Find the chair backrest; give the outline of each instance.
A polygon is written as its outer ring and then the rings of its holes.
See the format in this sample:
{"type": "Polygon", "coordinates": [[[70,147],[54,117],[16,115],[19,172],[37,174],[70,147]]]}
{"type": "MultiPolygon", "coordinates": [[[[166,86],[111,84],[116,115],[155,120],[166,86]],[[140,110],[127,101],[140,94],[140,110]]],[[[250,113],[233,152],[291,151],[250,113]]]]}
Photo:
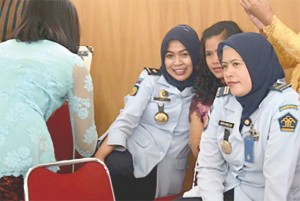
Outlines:
{"type": "Polygon", "coordinates": [[[101,161],[95,158],[85,158],[81,159],[77,159],[61,161],[45,164],[38,165],[31,168],[29,170],[25,176],[24,183],[25,201],[44,200],[98,200],[113,201],[115,200],[109,172],[105,164],[101,161]],[[70,165],[73,164],[81,164],[81,167],[72,173],[62,174],[50,171],[47,167],[57,166],[70,165]]]}
{"type": "MultiPolygon", "coordinates": [[[[72,131],[70,120],[69,110],[67,101],[62,106],[55,111],[53,115],[49,118],[47,122],[47,126],[51,136],[53,142],[55,154],[55,156],[58,161],[65,160],[69,160],[77,158],[81,158],[77,154],[74,158],[74,153],[72,131]]],[[[72,171],[72,166],[68,165],[70,166],[62,166],[59,171],[59,173],[71,173],[72,171]]]]}

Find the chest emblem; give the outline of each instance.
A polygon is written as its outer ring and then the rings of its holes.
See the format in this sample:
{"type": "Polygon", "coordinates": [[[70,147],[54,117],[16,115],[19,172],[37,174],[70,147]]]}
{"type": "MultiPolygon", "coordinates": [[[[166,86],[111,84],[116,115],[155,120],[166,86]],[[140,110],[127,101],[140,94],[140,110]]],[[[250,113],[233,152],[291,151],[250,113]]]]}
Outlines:
{"type": "Polygon", "coordinates": [[[155,115],[154,117],[155,121],[159,124],[163,124],[167,123],[169,119],[168,115],[164,112],[164,104],[160,105],[161,104],[157,104],[158,106],[158,111],[155,115]]]}
{"type": "Polygon", "coordinates": [[[279,124],[281,131],[290,132],[294,132],[297,125],[298,120],[293,116],[289,113],[286,114],[278,119],[279,123],[279,124]]]}
{"type": "Polygon", "coordinates": [[[221,143],[221,149],[223,153],[227,154],[231,154],[232,150],[232,148],[231,144],[228,139],[229,139],[230,133],[231,132],[227,129],[224,129],[224,134],[223,139],[221,143]]]}
{"type": "Polygon", "coordinates": [[[164,90],[160,90],[159,95],[159,97],[155,97],[152,99],[159,101],[163,101],[170,102],[169,94],[168,91],[164,90]]]}

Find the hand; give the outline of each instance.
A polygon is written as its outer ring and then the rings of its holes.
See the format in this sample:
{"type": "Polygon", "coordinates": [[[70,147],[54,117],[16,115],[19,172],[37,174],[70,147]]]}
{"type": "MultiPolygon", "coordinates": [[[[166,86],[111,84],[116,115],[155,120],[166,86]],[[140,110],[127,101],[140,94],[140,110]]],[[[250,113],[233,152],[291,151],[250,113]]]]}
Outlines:
{"type": "Polygon", "coordinates": [[[246,13],[247,13],[249,18],[256,27],[260,30],[262,30],[264,26],[264,25],[258,18],[246,11],[246,13]]]}
{"type": "Polygon", "coordinates": [[[250,19],[257,27],[261,27],[261,24],[263,24],[263,26],[266,26],[271,24],[273,17],[274,14],[273,14],[271,6],[269,0],[240,0],[240,3],[243,8],[244,8],[250,19]]]}
{"type": "Polygon", "coordinates": [[[103,141],[95,154],[95,157],[104,162],[105,162],[105,158],[114,150],[115,146],[113,145],[107,145],[107,139],[109,138],[105,137],[104,141],[103,141]]]}

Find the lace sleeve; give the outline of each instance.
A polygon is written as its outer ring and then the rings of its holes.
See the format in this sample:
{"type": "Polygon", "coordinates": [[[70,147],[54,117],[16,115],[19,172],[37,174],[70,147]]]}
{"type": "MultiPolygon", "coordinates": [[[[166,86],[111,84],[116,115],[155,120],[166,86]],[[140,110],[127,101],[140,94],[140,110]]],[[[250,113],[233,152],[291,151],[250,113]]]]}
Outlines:
{"type": "Polygon", "coordinates": [[[90,156],[94,153],[96,146],[97,138],[97,134],[94,119],[93,89],[92,79],[90,75],[85,67],[80,67],[75,65],[73,69],[73,85],[72,89],[69,94],[69,105],[72,128],[73,133],[74,145],[76,149],[82,156],[86,157],[90,156]]]}

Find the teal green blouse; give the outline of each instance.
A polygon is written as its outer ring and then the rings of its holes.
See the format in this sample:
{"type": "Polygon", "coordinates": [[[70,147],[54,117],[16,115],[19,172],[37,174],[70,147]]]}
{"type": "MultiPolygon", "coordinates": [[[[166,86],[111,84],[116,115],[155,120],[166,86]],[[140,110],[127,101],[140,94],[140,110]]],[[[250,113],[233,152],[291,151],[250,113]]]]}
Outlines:
{"type": "Polygon", "coordinates": [[[91,76],[85,67],[81,58],[64,47],[57,43],[45,40],[31,43],[19,42],[15,40],[10,40],[0,43],[0,177],[12,175],[15,176],[24,175],[31,166],[41,163],[51,162],[55,161],[54,149],[50,135],[46,125],[46,122],[56,109],[60,107],[68,99],[75,147],[81,155],[86,157],[92,155],[95,150],[96,145],[97,135],[94,119],[93,92],[93,88],[91,76]]]}

